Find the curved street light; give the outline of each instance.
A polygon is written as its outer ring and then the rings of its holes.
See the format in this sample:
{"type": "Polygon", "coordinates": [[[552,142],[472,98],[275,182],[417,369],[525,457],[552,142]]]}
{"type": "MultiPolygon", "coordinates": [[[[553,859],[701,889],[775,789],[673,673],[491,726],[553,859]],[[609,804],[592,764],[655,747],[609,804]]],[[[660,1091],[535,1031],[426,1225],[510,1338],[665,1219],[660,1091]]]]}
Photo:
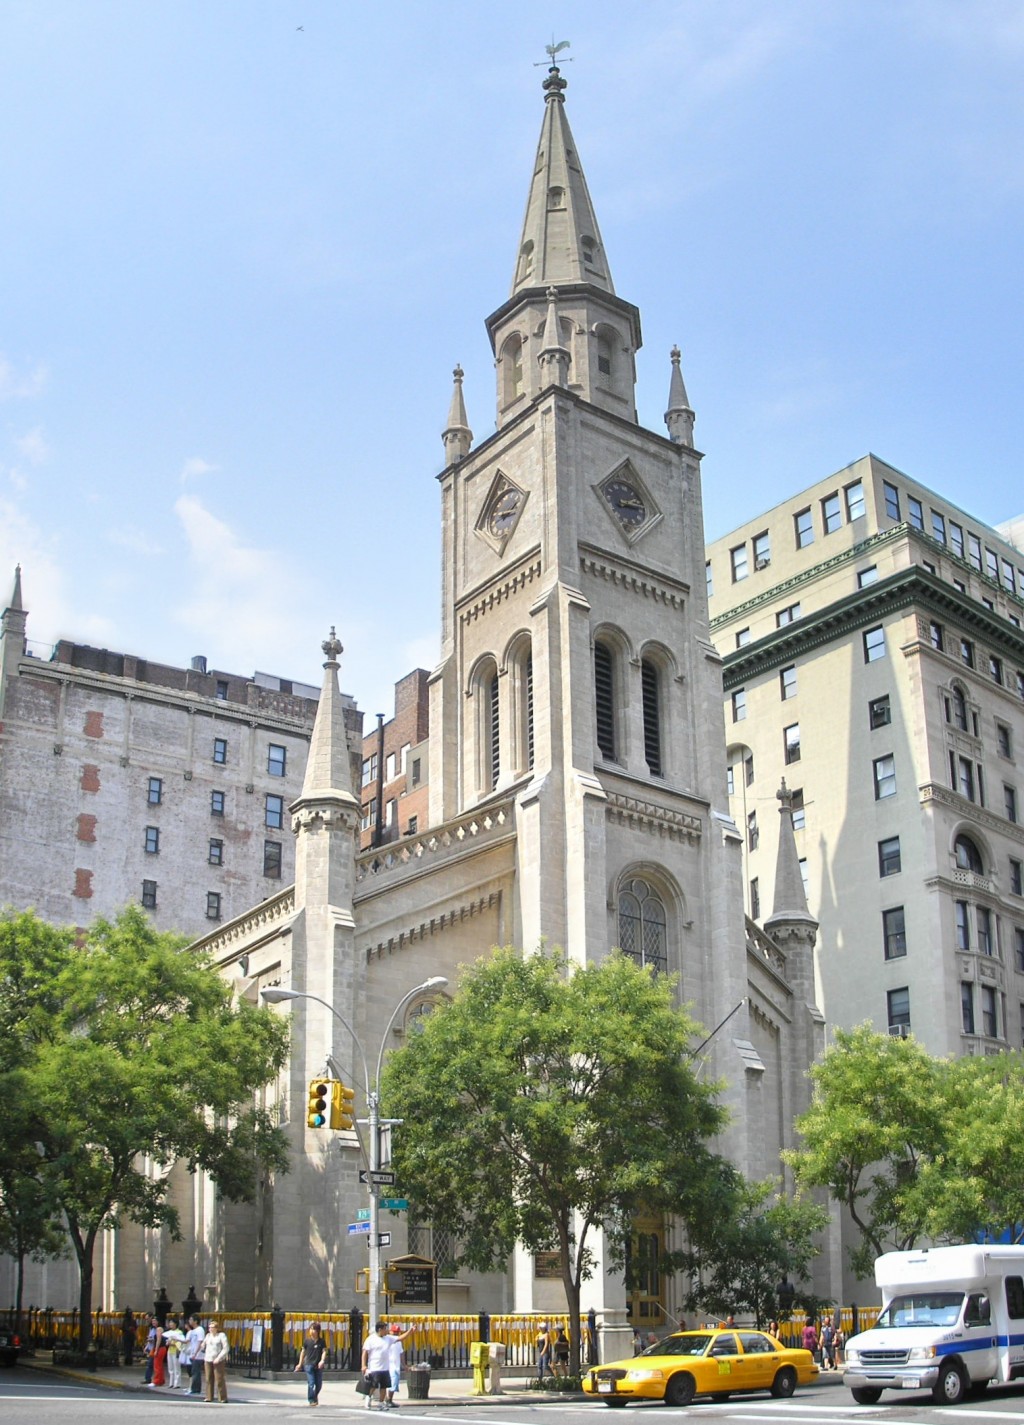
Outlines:
{"type": "Polygon", "coordinates": [[[379,1184],[375,1177],[380,1171],[380,1136],[379,1087],[384,1055],[390,1031],[403,1008],[418,995],[443,988],[449,983],[446,977],[434,976],[415,986],[403,996],[395,1006],[382,1034],[374,1080],[370,1082],[365,1051],[352,1025],[330,1002],[315,994],[283,987],[272,987],[261,990],[260,996],[265,1003],[272,1004],[301,999],[311,1000],[325,1007],[345,1028],[354,1042],[362,1064],[363,1086],[367,1102],[370,1143],[368,1182],[370,1209],[369,1240],[369,1273],[368,1314],[371,1330],[376,1327],[380,1288],[379,1184]]]}

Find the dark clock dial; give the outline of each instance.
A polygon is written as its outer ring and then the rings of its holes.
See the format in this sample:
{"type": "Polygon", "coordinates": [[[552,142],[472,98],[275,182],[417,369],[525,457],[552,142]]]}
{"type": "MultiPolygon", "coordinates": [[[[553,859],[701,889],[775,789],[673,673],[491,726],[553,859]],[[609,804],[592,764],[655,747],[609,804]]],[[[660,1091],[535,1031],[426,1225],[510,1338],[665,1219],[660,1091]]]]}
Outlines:
{"type": "Polygon", "coordinates": [[[614,514],[626,528],[635,528],[644,523],[647,517],[647,509],[643,499],[637,490],[628,480],[616,479],[607,483],[603,488],[603,494],[614,514]]]}
{"type": "Polygon", "coordinates": [[[500,537],[506,534],[513,526],[523,501],[522,491],[512,487],[506,487],[495,496],[488,511],[486,523],[489,531],[493,536],[500,537]]]}

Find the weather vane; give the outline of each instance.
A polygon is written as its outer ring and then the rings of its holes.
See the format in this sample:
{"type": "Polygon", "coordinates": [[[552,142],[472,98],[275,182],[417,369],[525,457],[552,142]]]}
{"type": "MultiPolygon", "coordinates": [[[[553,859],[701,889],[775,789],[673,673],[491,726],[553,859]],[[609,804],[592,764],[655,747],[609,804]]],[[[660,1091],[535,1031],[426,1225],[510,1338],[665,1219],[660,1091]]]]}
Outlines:
{"type": "MultiPolygon", "coordinates": [[[[570,41],[555,42],[553,36],[550,44],[544,47],[549,58],[547,61],[535,62],[534,67],[539,67],[547,62],[552,68],[557,66],[557,55],[570,47],[570,41]]],[[[572,62],[572,57],[566,56],[566,62],[572,62]]]]}

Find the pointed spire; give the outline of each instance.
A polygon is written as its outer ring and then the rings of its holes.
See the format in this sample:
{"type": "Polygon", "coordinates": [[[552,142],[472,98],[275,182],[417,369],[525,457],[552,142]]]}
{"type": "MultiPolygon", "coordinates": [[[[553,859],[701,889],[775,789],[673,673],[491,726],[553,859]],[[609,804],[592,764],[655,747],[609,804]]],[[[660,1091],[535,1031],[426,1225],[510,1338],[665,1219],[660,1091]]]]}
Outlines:
{"type": "Polygon", "coordinates": [[[14,586],[10,603],[8,607],[10,611],[23,612],[23,608],[21,582],[21,566],[19,562],[15,570],[14,586]]]}
{"type": "Polygon", "coordinates": [[[695,417],[694,412],[690,406],[681,370],[681,354],[678,346],[673,346],[670,354],[672,365],[668,406],[665,416],[666,425],[673,442],[692,446],[693,429],[695,417]]]}
{"type": "Polygon", "coordinates": [[[563,93],[567,84],[553,63],[543,85],[546,95],[545,113],[523,225],[511,295],[524,289],[585,282],[612,294],[614,290],[593,206],[565,112],[563,93]]]}
{"type": "Polygon", "coordinates": [[[552,285],[546,290],[548,303],[543,338],[543,345],[538,358],[541,367],[544,385],[566,386],[571,358],[569,350],[563,345],[557,307],[558,290],[552,285]]]}
{"type": "Polygon", "coordinates": [[[776,870],[773,908],[770,920],[810,918],[796,844],[793,822],[793,794],[783,779],[777,797],[780,804],[780,830],[776,870]]]}
{"type": "Polygon", "coordinates": [[[309,750],[302,790],[292,809],[311,802],[340,801],[357,804],[352,789],[351,763],[346,732],[343,702],[338,684],[339,656],[343,650],[332,625],[329,637],[321,645],[326,658],[323,685],[309,750]]]}
{"type": "Polygon", "coordinates": [[[462,386],[464,373],[459,364],[453,370],[453,390],[449,409],[447,425],[442,435],[446,459],[446,464],[452,464],[465,458],[471,448],[473,436],[468,424],[462,386]]]}

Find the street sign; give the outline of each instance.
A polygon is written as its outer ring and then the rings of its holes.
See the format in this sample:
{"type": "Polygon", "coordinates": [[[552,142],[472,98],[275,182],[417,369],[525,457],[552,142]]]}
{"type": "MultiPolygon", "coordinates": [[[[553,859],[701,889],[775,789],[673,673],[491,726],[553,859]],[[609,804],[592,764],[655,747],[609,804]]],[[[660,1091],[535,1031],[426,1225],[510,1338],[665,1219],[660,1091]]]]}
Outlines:
{"type": "Polygon", "coordinates": [[[359,1221],[355,1223],[348,1224],[347,1229],[348,1235],[370,1234],[370,1225],[369,1221],[359,1221]]]}
{"type": "Polygon", "coordinates": [[[370,1208],[364,1208],[362,1209],[357,1209],[356,1215],[357,1221],[361,1222],[370,1220],[370,1208]]]}
{"type": "Polygon", "coordinates": [[[396,1177],[395,1173],[391,1171],[368,1170],[364,1169],[359,1171],[359,1181],[364,1184],[391,1186],[395,1183],[396,1177]]]}
{"type": "Polygon", "coordinates": [[[403,1211],[408,1209],[408,1200],[404,1198],[386,1198],[382,1197],[379,1204],[381,1208],[396,1211],[403,1211]]]}
{"type": "Polygon", "coordinates": [[[383,1232],[379,1234],[378,1246],[383,1247],[387,1247],[391,1245],[391,1232],[383,1232]]]}

